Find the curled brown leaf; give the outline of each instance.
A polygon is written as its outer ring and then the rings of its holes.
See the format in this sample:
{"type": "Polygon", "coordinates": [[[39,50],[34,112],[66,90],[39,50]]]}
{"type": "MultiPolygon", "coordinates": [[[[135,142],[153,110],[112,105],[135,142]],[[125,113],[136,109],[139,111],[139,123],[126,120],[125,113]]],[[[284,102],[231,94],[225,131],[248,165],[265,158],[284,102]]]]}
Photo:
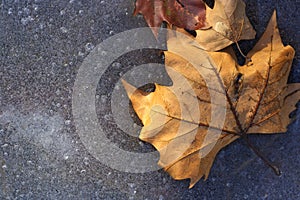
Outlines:
{"type": "Polygon", "coordinates": [[[139,13],[143,15],[149,27],[151,27],[154,34],[157,38],[158,33],[158,29],[161,25],[163,21],[167,22],[168,24],[176,26],[181,28],[185,28],[191,30],[196,30],[201,28],[207,26],[206,21],[206,14],[205,10],[206,8],[204,2],[201,0],[137,0],[136,3],[134,14],[135,15],[139,13]]]}

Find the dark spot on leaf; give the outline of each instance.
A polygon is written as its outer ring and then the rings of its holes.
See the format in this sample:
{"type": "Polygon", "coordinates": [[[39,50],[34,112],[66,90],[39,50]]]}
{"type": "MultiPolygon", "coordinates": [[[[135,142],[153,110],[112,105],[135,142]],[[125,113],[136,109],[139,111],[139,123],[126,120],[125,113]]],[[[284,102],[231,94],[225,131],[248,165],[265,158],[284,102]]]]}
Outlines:
{"type": "Polygon", "coordinates": [[[156,88],[154,83],[149,83],[147,84],[146,84],[138,88],[139,89],[145,92],[149,93],[154,92],[156,88]]]}
{"type": "Polygon", "coordinates": [[[185,29],[184,30],[194,37],[198,36],[197,35],[197,32],[195,30],[191,30],[185,29]]]}

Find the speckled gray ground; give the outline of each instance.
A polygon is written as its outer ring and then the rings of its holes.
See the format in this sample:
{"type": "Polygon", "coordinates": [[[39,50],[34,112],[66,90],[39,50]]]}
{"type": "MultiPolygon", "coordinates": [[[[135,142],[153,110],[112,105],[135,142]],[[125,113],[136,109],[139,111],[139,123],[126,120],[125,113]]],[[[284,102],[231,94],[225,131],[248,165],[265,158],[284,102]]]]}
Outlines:
{"type": "MultiPolygon", "coordinates": [[[[53,0],[49,1],[35,0],[20,1],[16,0],[3,0],[0,5],[0,159],[0,199],[180,199],[300,199],[300,138],[299,134],[300,122],[299,110],[292,115],[296,118],[286,134],[264,136],[260,135],[251,136],[251,140],[275,163],[282,169],[282,175],[278,177],[239,140],[220,152],[211,171],[209,179],[205,182],[201,181],[192,189],[187,189],[189,181],[173,181],[163,170],[141,174],[133,174],[116,171],[100,163],[87,152],[75,130],[72,115],[71,99],[73,86],[77,71],[84,59],[95,46],[112,35],[133,28],[146,26],[142,16],[136,17],[131,16],[134,2],[130,0],[92,1],[74,0],[67,1],[53,0]]],[[[298,13],[300,6],[298,0],[247,0],[247,13],[257,32],[257,38],[261,35],[274,9],[278,11],[278,22],[284,43],[292,45],[297,51],[290,77],[290,82],[300,82],[300,57],[298,53],[300,49],[300,18],[298,13]]],[[[98,91],[101,101],[98,106],[100,121],[110,139],[124,149],[138,151],[152,151],[152,146],[139,142],[137,138],[131,137],[119,130],[109,118],[109,109],[104,105],[110,100],[114,85],[122,73],[134,65],[153,62],[162,62],[156,51],[146,50],[119,58],[119,62],[124,66],[117,69],[110,67],[99,82],[98,91]]],[[[242,42],[241,46],[245,52],[249,51],[255,42],[242,42]]]]}

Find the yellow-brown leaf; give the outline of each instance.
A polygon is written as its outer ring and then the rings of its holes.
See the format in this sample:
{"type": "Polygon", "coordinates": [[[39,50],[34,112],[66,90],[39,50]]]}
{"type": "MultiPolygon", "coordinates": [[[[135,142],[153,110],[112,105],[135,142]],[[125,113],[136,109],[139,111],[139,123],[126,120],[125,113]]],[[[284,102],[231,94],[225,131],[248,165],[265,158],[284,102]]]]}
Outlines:
{"type": "Polygon", "coordinates": [[[175,179],[179,180],[190,178],[190,188],[202,177],[207,178],[215,157],[220,150],[244,134],[258,133],[265,134],[285,132],[287,126],[290,122],[289,115],[295,108],[296,103],[300,100],[300,84],[286,84],[294,55],[294,49],[290,46],[283,46],[277,26],[275,11],[264,34],[247,57],[251,59],[242,66],[238,66],[231,47],[219,52],[206,52],[199,48],[198,43],[189,40],[185,42],[182,37],[179,43],[176,35],[169,38],[168,43],[169,51],[165,52],[166,69],[173,82],[173,86],[163,86],[156,84],[155,92],[149,93],[143,92],[124,82],[125,87],[134,109],[144,125],[139,138],[152,144],[160,153],[159,164],[175,179]],[[225,97],[225,104],[219,103],[225,97]],[[187,55],[185,59],[178,55],[187,55]]]}
{"type": "MultiPolygon", "coordinates": [[[[197,34],[196,39],[202,49],[209,51],[217,51],[222,49],[228,46],[241,40],[247,40],[255,38],[256,33],[246,15],[245,10],[245,3],[241,0],[216,0],[213,10],[207,6],[206,10],[207,16],[206,14],[207,21],[212,27],[209,29],[197,30],[196,32],[197,34]]],[[[182,32],[184,30],[179,30],[182,32]]]]}

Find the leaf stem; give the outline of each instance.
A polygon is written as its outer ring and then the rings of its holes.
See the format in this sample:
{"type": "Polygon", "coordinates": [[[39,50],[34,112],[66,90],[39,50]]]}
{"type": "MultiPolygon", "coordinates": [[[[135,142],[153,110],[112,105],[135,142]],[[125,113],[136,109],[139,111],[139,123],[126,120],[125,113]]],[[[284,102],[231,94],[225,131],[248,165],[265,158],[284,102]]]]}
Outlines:
{"type": "Polygon", "coordinates": [[[264,161],[264,163],[268,166],[274,171],[277,176],[281,175],[281,172],[279,168],[273,164],[252,144],[246,134],[242,134],[242,138],[246,141],[248,148],[249,146],[251,150],[252,149],[255,154],[264,161]]]}
{"type": "Polygon", "coordinates": [[[246,59],[247,59],[247,57],[242,51],[238,43],[239,42],[235,42],[236,45],[241,55],[246,59]]]}

